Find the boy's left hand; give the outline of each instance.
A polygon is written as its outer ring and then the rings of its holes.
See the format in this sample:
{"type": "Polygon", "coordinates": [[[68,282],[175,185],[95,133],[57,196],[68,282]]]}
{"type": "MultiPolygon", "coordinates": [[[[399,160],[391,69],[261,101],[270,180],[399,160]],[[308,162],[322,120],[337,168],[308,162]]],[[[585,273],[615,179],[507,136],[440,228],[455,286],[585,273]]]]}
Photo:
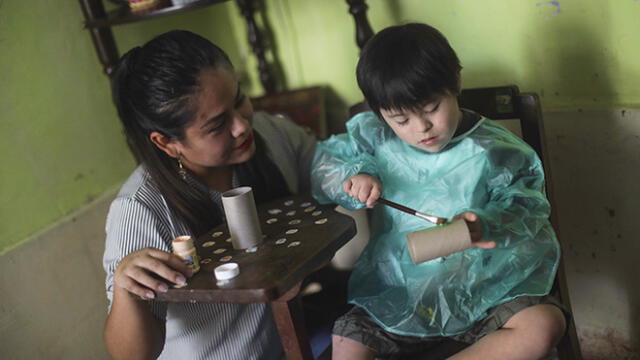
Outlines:
{"type": "Polygon", "coordinates": [[[482,239],[482,224],[479,219],[478,215],[472,212],[464,212],[453,217],[453,220],[461,219],[465,220],[468,226],[470,233],[473,247],[476,247],[486,249],[492,249],[496,247],[495,241],[489,241],[482,239]]]}

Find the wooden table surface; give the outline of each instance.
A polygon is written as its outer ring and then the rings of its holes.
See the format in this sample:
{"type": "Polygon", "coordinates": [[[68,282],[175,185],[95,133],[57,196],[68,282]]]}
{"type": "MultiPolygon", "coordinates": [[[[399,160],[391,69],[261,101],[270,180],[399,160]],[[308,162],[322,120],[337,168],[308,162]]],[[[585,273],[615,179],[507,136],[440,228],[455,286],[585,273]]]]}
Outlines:
{"type": "Polygon", "coordinates": [[[299,195],[280,199],[257,206],[264,240],[253,252],[233,249],[226,223],[222,224],[194,241],[200,258],[200,271],[188,280],[188,285],[183,288],[171,288],[167,293],[158,293],[155,300],[168,302],[243,303],[267,302],[276,300],[301,281],[314,270],[330,261],[336,251],[356,234],[355,221],[350,217],[335,211],[335,205],[320,205],[308,195],[299,195]],[[217,282],[213,274],[214,268],[228,262],[239,263],[240,274],[226,283],[217,282]],[[289,229],[298,231],[288,234],[289,229]]]}

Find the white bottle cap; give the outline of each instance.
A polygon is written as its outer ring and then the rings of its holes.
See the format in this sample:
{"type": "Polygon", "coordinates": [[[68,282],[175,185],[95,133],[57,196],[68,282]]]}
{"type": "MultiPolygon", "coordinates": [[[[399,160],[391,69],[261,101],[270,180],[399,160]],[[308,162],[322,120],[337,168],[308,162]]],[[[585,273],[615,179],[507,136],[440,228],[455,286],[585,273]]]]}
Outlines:
{"type": "Polygon", "coordinates": [[[214,268],[214,274],[217,280],[227,280],[231,279],[235,277],[240,273],[239,269],[239,265],[236,263],[227,263],[214,268]]]}

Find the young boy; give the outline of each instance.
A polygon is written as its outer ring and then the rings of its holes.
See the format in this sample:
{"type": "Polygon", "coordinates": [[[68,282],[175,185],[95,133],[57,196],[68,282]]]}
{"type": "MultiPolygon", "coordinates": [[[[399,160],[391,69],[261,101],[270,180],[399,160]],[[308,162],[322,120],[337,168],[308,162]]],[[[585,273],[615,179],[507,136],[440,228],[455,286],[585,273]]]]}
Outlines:
{"type": "Polygon", "coordinates": [[[372,207],[381,195],[390,200],[439,217],[465,219],[470,230],[474,248],[416,265],[411,262],[406,243],[406,234],[431,226],[420,219],[388,207],[375,206],[372,216],[372,237],[354,268],[349,284],[349,301],[356,306],[336,322],[333,332],[333,359],[403,358],[415,353],[430,354],[428,349],[446,338],[473,344],[452,358],[459,359],[538,359],[546,356],[565,332],[565,316],[556,301],[547,295],[552,285],[559,259],[559,246],[548,220],[550,209],[544,193],[544,175],[540,160],[529,146],[495,122],[458,107],[457,97],[460,87],[460,65],[457,56],[444,37],[436,29],[424,24],[408,24],[385,29],[371,39],[363,51],[357,67],[358,83],[372,111],[357,115],[347,123],[348,132],[331,138],[318,146],[314,161],[312,183],[314,196],[322,203],[334,202],[350,209],[372,207]]]}

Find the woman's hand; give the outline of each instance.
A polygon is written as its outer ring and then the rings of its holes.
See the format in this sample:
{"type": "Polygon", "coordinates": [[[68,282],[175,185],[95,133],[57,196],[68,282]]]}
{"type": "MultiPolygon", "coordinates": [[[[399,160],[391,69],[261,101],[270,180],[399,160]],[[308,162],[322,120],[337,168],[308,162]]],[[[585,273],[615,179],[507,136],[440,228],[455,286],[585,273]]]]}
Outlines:
{"type": "Polygon", "coordinates": [[[472,243],[473,247],[481,248],[486,249],[492,249],[496,247],[495,241],[488,241],[481,238],[482,234],[482,224],[479,219],[478,215],[472,212],[464,212],[453,217],[453,220],[464,219],[469,229],[472,243]]]}
{"type": "Polygon", "coordinates": [[[382,192],[382,187],[381,183],[377,178],[367,174],[360,174],[353,176],[343,182],[343,188],[346,193],[357,200],[365,204],[368,208],[372,208],[382,192]]]}
{"type": "Polygon", "coordinates": [[[181,258],[173,254],[153,248],[145,248],[131,253],[125,257],[119,262],[114,275],[114,285],[125,289],[130,293],[138,296],[142,298],[151,299],[155,298],[155,292],[166,292],[168,289],[168,285],[163,279],[181,286],[186,282],[186,278],[192,276],[190,268],[185,264],[181,258]]]}

